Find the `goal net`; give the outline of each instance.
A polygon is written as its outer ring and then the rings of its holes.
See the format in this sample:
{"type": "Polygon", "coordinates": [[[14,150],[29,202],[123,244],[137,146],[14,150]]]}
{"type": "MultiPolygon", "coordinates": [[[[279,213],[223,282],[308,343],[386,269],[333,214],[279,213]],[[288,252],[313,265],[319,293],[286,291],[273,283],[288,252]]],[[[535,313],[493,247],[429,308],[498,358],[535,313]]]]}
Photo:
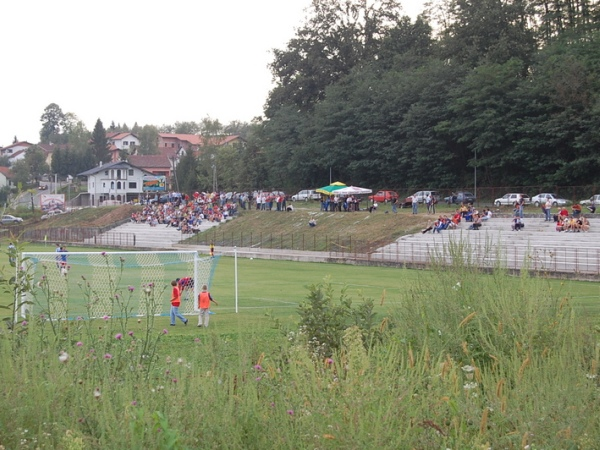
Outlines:
{"type": "Polygon", "coordinates": [[[181,314],[194,314],[197,310],[196,299],[203,285],[210,286],[219,257],[201,257],[194,251],[118,252],[57,252],[23,252],[20,266],[23,290],[21,297],[24,302],[21,312],[43,315],[52,320],[63,319],[163,315],[169,315],[172,281],[178,279],[182,293],[181,314]]]}

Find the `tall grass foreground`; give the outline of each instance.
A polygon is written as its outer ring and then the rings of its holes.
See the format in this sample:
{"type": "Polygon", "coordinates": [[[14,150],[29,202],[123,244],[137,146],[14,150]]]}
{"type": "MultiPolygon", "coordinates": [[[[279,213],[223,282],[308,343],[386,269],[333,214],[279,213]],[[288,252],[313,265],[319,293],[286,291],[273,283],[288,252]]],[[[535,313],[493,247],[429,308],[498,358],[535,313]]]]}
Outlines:
{"type": "Polygon", "coordinates": [[[529,278],[524,272],[516,288],[501,269],[483,276],[474,269],[456,267],[438,270],[436,282],[413,286],[385,316],[372,314],[372,299],[359,299],[355,308],[343,290],[337,294],[328,279],[309,288],[306,301],[299,309],[298,327],[273,338],[272,330],[252,330],[236,335],[203,334],[201,338],[187,338],[156,327],[151,318],[130,321],[105,318],[49,324],[49,317],[31,317],[3,328],[0,333],[2,400],[0,411],[0,443],[4,448],[141,449],[229,448],[233,449],[298,448],[336,449],[359,448],[517,449],[594,448],[600,440],[600,393],[597,375],[599,354],[598,325],[577,317],[567,298],[552,290],[544,278],[529,278]]]}

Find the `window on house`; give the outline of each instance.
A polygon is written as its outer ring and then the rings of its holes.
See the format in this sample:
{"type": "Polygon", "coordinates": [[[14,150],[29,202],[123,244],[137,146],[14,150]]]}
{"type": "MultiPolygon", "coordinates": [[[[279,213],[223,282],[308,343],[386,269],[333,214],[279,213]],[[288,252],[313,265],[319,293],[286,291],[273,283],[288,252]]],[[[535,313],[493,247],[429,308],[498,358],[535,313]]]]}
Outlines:
{"type": "Polygon", "coordinates": [[[129,145],[129,142],[127,141],[123,141],[123,146],[125,146],[125,147],[129,145]]]}
{"type": "Polygon", "coordinates": [[[121,187],[121,182],[119,182],[121,181],[117,182],[117,189],[119,189],[120,191],[121,187]]]}
{"type": "Polygon", "coordinates": [[[165,142],[164,145],[164,147],[168,147],[168,143],[165,142]]]}
{"type": "Polygon", "coordinates": [[[132,169],[128,169],[128,174],[129,176],[133,176],[134,174],[134,170],[132,169]]]}
{"type": "Polygon", "coordinates": [[[108,176],[108,170],[104,172],[105,176],[108,176]]]}
{"type": "Polygon", "coordinates": [[[174,148],[175,147],[175,143],[171,143],[171,148],[174,148]]]}
{"type": "Polygon", "coordinates": [[[137,189],[137,183],[135,182],[129,182],[128,184],[128,188],[133,190],[137,189]]]}

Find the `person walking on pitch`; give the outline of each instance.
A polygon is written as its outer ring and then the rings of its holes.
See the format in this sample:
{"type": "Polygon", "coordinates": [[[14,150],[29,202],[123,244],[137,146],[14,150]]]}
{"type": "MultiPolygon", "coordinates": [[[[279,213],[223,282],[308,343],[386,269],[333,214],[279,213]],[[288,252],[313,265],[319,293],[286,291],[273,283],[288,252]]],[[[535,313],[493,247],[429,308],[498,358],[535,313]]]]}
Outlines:
{"type": "Polygon", "coordinates": [[[208,327],[210,314],[210,303],[211,301],[217,305],[219,304],[213,299],[211,295],[208,291],[207,285],[202,285],[202,291],[198,294],[198,304],[199,312],[198,323],[198,327],[208,327]]]}

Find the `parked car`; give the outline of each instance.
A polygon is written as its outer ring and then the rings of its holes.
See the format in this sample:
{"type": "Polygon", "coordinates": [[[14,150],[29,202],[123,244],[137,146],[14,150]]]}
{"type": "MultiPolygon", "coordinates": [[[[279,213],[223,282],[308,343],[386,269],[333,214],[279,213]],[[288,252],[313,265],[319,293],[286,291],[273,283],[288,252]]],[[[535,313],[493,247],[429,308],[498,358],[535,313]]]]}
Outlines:
{"type": "Polygon", "coordinates": [[[48,189],[48,185],[45,185],[41,184],[38,186],[38,190],[46,190],[48,189]]]}
{"type": "Polygon", "coordinates": [[[524,204],[526,205],[531,203],[530,197],[526,194],[520,193],[508,193],[502,197],[494,200],[494,204],[497,206],[511,206],[515,204],[520,196],[522,196],[524,200],[524,204]]]}
{"type": "Polygon", "coordinates": [[[41,217],[42,220],[45,220],[49,218],[53,217],[57,215],[64,214],[65,212],[59,209],[54,209],[43,215],[41,217]]]}
{"type": "Polygon", "coordinates": [[[23,218],[17,217],[10,215],[2,215],[2,218],[0,219],[0,223],[4,225],[7,224],[23,223],[23,218]]]}
{"type": "Polygon", "coordinates": [[[596,194],[594,195],[588,199],[584,200],[581,200],[579,203],[582,205],[589,205],[593,203],[596,205],[600,205],[600,194],[596,194]]]}
{"type": "Polygon", "coordinates": [[[380,203],[385,203],[389,202],[393,199],[398,199],[399,197],[398,193],[394,191],[390,190],[380,190],[375,194],[368,197],[369,200],[374,201],[380,203]]]}
{"type": "Polygon", "coordinates": [[[550,193],[541,193],[536,195],[531,198],[531,202],[537,207],[545,205],[545,204],[549,198],[552,202],[552,206],[565,206],[569,201],[563,198],[558,197],[556,194],[550,193]]]}
{"type": "Polygon", "coordinates": [[[449,196],[444,198],[444,201],[448,204],[460,204],[462,203],[467,204],[471,204],[475,203],[476,199],[475,195],[473,193],[465,191],[457,191],[459,192],[454,192],[449,196]]]}
{"type": "Polygon", "coordinates": [[[320,194],[313,190],[301,190],[296,194],[292,195],[291,199],[293,200],[291,201],[301,201],[316,200],[320,200],[321,196],[320,194]]]}
{"type": "Polygon", "coordinates": [[[157,202],[162,204],[170,202],[174,203],[182,199],[182,193],[174,193],[164,194],[157,198],[153,198],[149,200],[149,203],[152,204],[157,202]]]}
{"type": "Polygon", "coordinates": [[[425,190],[416,192],[413,196],[406,197],[402,204],[399,206],[403,207],[407,207],[412,206],[412,197],[415,196],[417,197],[418,203],[424,203],[428,195],[431,195],[436,203],[439,201],[439,193],[436,191],[425,190]]]}

